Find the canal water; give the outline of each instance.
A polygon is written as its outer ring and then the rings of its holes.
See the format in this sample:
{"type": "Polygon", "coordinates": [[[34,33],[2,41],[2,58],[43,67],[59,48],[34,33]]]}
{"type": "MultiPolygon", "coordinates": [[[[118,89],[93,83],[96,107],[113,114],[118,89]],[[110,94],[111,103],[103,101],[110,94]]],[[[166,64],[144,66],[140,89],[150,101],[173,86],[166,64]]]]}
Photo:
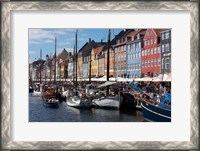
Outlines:
{"type": "Polygon", "coordinates": [[[134,110],[116,110],[100,109],[96,108],[88,109],[80,109],[67,106],[66,102],[64,102],[60,103],[58,108],[49,108],[44,106],[43,103],[42,99],[39,97],[34,97],[30,95],[29,98],[29,122],[144,122],[142,111],[134,110]]]}

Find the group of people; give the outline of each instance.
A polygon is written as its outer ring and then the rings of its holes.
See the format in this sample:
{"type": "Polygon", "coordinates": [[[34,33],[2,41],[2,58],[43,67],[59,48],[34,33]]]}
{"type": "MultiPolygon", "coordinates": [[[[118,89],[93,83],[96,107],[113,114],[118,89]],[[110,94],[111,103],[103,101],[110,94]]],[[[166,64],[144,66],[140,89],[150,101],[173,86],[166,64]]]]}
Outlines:
{"type": "Polygon", "coordinates": [[[171,83],[169,82],[140,82],[141,83],[137,83],[137,86],[142,89],[144,93],[142,95],[142,99],[144,99],[144,100],[152,103],[155,104],[155,105],[161,103],[159,102],[163,102],[165,104],[171,105],[171,83]]]}

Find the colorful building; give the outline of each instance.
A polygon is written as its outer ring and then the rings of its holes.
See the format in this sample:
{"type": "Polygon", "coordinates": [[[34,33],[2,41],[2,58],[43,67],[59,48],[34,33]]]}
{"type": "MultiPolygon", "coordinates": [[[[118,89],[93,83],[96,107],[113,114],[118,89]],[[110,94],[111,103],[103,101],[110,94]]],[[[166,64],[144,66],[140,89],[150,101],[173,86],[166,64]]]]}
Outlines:
{"type": "MultiPolygon", "coordinates": [[[[91,52],[91,77],[98,77],[99,76],[98,65],[99,65],[98,62],[99,56],[104,48],[106,46],[104,45],[100,46],[96,48],[93,48],[91,52]]],[[[90,69],[90,65],[89,63],[89,67],[90,69]]]]}
{"type": "Polygon", "coordinates": [[[76,70],[75,65],[75,57],[76,56],[72,55],[70,57],[69,55],[68,62],[68,79],[74,79],[75,75],[75,68],[76,70]]]}
{"type": "Polygon", "coordinates": [[[105,55],[103,50],[99,55],[98,62],[98,77],[103,77],[105,74],[105,55]]]}
{"type": "Polygon", "coordinates": [[[165,29],[167,30],[162,30],[160,33],[160,37],[161,37],[160,41],[161,53],[161,73],[170,73],[171,71],[171,30],[169,29],[165,29]]]}
{"type": "Polygon", "coordinates": [[[83,63],[82,58],[82,51],[79,51],[78,54],[78,58],[77,63],[78,61],[77,68],[77,73],[78,71],[77,75],[78,79],[81,79],[82,77],[82,71],[83,73],[82,68],[82,61],[83,63]]]}
{"type": "Polygon", "coordinates": [[[131,39],[131,37],[127,36],[130,32],[135,31],[132,29],[128,29],[121,31],[118,35],[116,40],[116,44],[114,46],[115,54],[114,52],[115,64],[115,68],[114,66],[115,73],[115,77],[123,77],[123,78],[127,77],[126,72],[127,68],[126,63],[126,52],[127,46],[126,48],[127,41],[128,43],[131,39]]]}
{"type": "Polygon", "coordinates": [[[142,50],[141,60],[142,64],[142,69],[141,71],[142,77],[145,76],[154,77],[159,75],[161,71],[161,53],[159,48],[160,38],[160,31],[162,30],[156,29],[147,29],[143,40],[144,44],[144,48],[142,50]]]}
{"type": "Polygon", "coordinates": [[[142,29],[138,29],[134,31],[133,30],[130,34],[129,32],[129,36],[131,36],[131,41],[127,43],[127,78],[136,78],[141,77],[141,50],[143,47],[143,40],[146,30],[142,29]]]}

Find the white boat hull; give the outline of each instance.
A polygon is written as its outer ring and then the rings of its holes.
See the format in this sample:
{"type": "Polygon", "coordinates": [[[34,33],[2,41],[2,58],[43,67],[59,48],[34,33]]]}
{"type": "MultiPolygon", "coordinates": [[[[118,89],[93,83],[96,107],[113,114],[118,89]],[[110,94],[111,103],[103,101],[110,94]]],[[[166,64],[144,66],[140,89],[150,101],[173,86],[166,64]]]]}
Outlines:
{"type": "Polygon", "coordinates": [[[92,107],[92,101],[90,100],[84,99],[74,96],[67,98],[67,100],[66,101],[68,106],[80,108],[88,108],[92,107]]]}
{"type": "Polygon", "coordinates": [[[121,97],[103,97],[105,98],[95,99],[93,100],[93,104],[98,107],[103,108],[114,108],[119,109],[121,104],[121,97]]]}
{"type": "Polygon", "coordinates": [[[41,97],[42,96],[42,92],[38,91],[33,91],[33,96],[36,96],[41,97]]]}

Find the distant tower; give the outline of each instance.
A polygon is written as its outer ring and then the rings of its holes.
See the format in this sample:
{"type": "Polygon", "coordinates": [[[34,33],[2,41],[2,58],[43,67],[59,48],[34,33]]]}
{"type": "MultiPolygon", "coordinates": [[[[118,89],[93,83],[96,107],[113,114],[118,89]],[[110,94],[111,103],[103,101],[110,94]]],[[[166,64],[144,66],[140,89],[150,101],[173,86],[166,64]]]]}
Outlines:
{"type": "Polygon", "coordinates": [[[42,49],[40,49],[40,60],[42,60],[42,49]]]}
{"type": "Polygon", "coordinates": [[[49,60],[49,56],[50,55],[46,54],[46,60],[49,60]]]}

